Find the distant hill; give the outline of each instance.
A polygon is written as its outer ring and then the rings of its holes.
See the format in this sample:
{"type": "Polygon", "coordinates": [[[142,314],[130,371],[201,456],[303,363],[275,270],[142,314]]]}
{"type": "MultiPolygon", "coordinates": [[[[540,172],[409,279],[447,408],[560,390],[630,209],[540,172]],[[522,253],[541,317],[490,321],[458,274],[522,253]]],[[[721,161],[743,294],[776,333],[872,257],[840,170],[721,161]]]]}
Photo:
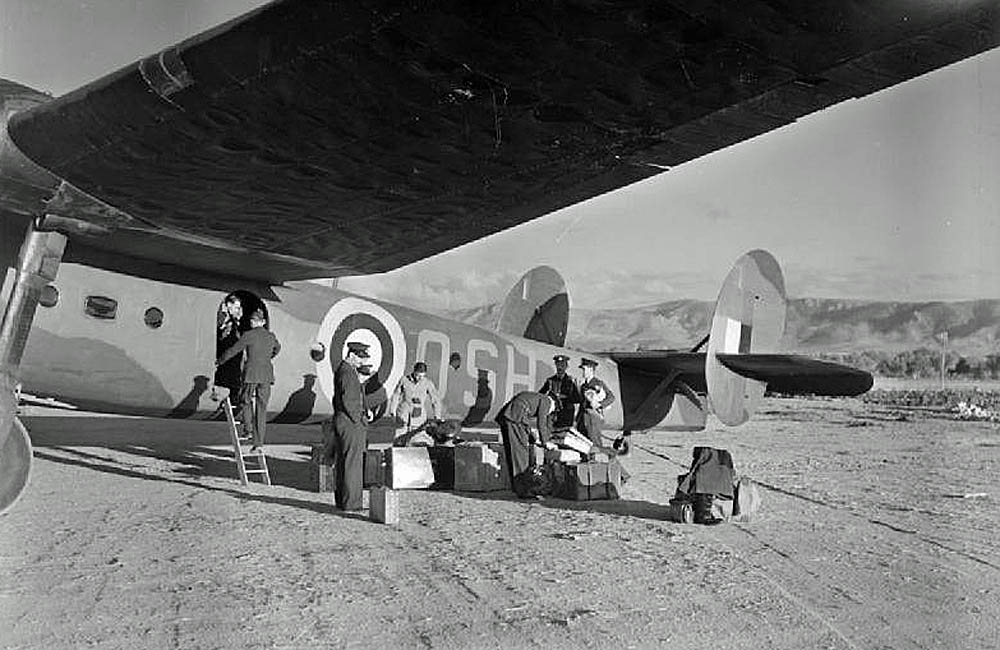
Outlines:
{"type": "MultiPolygon", "coordinates": [[[[885,302],[803,298],[789,300],[785,336],[782,343],[784,351],[849,359],[863,353],[880,357],[919,349],[940,350],[940,344],[934,336],[945,331],[949,334],[950,367],[962,357],[977,359],[1000,354],[1000,299],[953,302],[885,302]]],[[[572,348],[594,351],[633,350],[643,348],[688,348],[696,344],[708,331],[714,303],[709,301],[677,300],[642,307],[601,310],[571,309],[567,344],[572,348]]],[[[447,315],[458,320],[490,328],[495,318],[498,305],[451,311],[447,315]]]]}

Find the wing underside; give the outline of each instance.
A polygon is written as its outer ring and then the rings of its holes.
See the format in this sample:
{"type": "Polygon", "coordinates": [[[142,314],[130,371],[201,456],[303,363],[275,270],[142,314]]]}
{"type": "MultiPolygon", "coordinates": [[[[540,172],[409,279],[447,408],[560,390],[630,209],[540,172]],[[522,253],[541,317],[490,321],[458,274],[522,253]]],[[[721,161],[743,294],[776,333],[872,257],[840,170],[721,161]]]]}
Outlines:
{"type": "Polygon", "coordinates": [[[92,222],[120,235],[77,233],[80,244],[143,259],[268,280],[387,271],[661,172],[669,167],[759,134],[850,97],[861,96],[997,45],[995,3],[785,2],[699,3],[697,10],[673,2],[634,1],[621,3],[321,2],[280,1],[150,57],[55,100],[14,115],[8,123],[9,138],[35,163],[65,182],[50,196],[47,211],[92,222]],[[90,198],[108,209],[82,209],[90,198]]]}

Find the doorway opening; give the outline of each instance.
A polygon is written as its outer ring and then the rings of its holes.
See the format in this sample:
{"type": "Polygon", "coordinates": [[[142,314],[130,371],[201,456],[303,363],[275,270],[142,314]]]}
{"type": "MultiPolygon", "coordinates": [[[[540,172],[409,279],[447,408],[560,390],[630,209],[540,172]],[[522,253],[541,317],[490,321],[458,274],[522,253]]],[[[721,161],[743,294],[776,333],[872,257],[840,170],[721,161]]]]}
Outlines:
{"type": "MultiPolygon", "coordinates": [[[[250,329],[250,317],[256,311],[263,311],[266,329],[270,328],[269,312],[266,305],[260,297],[250,291],[236,290],[226,295],[220,304],[217,313],[216,346],[216,360],[238,340],[243,333],[250,329]]],[[[215,386],[227,388],[233,399],[238,395],[242,384],[243,354],[239,354],[216,368],[214,380],[215,386]]]]}

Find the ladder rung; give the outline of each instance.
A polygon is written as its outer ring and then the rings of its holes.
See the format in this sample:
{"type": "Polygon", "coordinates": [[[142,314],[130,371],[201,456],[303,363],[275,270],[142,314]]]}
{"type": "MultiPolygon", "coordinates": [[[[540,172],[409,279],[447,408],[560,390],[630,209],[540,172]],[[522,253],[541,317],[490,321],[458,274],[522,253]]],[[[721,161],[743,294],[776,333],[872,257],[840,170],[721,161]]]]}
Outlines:
{"type": "Polygon", "coordinates": [[[247,468],[249,469],[245,469],[246,474],[257,473],[266,473],[267,471],[268,470],[262,468],[260,469],[255,469],[247,468]]]}

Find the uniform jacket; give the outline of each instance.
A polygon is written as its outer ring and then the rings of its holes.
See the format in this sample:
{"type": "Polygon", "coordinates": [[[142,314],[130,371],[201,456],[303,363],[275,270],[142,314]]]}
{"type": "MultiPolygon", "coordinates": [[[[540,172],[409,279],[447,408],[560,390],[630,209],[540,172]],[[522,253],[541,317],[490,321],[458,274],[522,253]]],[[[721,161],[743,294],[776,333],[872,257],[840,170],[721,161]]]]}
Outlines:
{"type": "Polygon", "coordinates": [[[547,417],[550,411],[552,403],[547,396],[537,392],[525,391],[516,395],[498,411],[497,419],[503,418],[510,422],[536,426],[541,443],[549,442],[551,432],[547,417]]]}
{"type": "MultiPolygon", "coordinates": [[[[580,385],[580,394],[583,395],[586,390],[592,388],[596,390],[603,390],[606,396],[600,403],[597,412],[602,415],[605,408],[615,402],[615,395],[607,386],[603,381],[596,377],[594,377],[580,385]]],[[[593,408],[584,397],[582,402],[584,410],[593,408]]]]}
{"type": "Polygon", "coordinates": [[[412,375],[406,375],[400,381],[390,400],[388,410],[391,415],[395,415],[406,422],[415,407],[420,407],[421,413],[429,405],[434,418],[441,419],[441,401],[432,381],[425,376],[418,382],[414,382],[412,375]]]}
{"type": "Polygon", "coordinates": [[[275,382],[271,359],[278,354],[281,348],[280,344],[274,334],[263,327],[256,327],[242,334],[235,344],[223,353],[219,360],[220,365],[237,355],[242,351],[246,350],[246,361],[244,367],[243,383],[271,384],[275,382]]]}
{"type": "Polygon", "coordinates": [[[346,361],[341,361],[335,372],[334,381],[334,392],[333,405],[335,414],[342,414],[349,418],[354,424],[361,425],[366,424],[362,389],[357,370],[346,361]]]}
{"type": "Polygon", "coordinates": [[[556,374],[549,377],[538,392],[554,395],[559,399],[560,407],[558,419],[558,425],[571,425],[573,421],[575,412],[575,405],[582,402],[582,395],[575,379],[568,374],[560,375],[556,374]]]}

